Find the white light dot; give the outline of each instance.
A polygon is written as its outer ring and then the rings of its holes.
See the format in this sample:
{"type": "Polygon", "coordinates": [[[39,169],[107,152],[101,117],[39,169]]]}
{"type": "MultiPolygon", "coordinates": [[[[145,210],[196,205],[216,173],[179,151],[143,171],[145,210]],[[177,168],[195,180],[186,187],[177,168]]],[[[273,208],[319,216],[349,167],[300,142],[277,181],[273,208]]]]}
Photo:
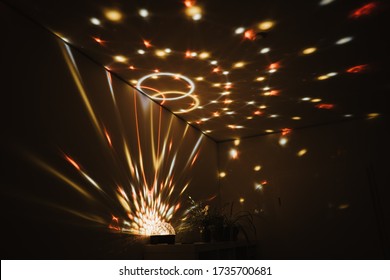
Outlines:
{"type": "Polygon", "coordinates": [[[335,0],[321,0],[319,4],[319,5],[324,6],[329,4],[333,2],[335,0]]]}
{"type": "Polygon", "coordinates": [[[101,25],[101,21],[99,19],[95,18],[90,18],[90,22],[95,25],[101,25]]]}
{"type": "Polygon", "coordinates": [[[255,104],[255,101],[248,101],[247,103],[248,105],[252,105],[255,104]]]}
{"type": "Polygon", "coordinates": [[[148,10],[144,9],[140,9],[139,12],[139,14],[140,16],[145,18],[149,16],[149,14],[148,10]]]}
{"type": "Polygon", "coordinates": [[[230,73],[227,71],[223,71],[222,74],[227,75],[230,73]]]}
{"type": "Polygon", "coordinates": [[[245,30],[245,28],[244,27],[240,27],[235,30],[235,34],[242,34],[245,30]]]}
{"type": "Polygon", "coordinates": [[[264,48],[260,50],[261,55],[262,54],[265,54],[269,52],[270,50],[270,48],[266,47],[268,48],[264,48]]]}
{"type": "Polygon", "coordinates": [[[202,14],[199,13],[192,16],[193,21],[194,20],[197,21],[201,19],[202,18],[202,14]]]}
{"type": "Polygon", "coordinates": [[[170,48],[166,48],[164,51],[167,53],[171,53],[171,49],[170,48]]]}
{"type": "Polygon", "coordinates": [[[300,100],[304,101],[309,101],[312,99],[309,97],[305,97],[300,100]]]}
{"type": "Polygon", "coordinates": [[[210,62],[210,64],[215,65],[217,65],[219,63],[215,60],[214,60],[210,62]]]}
{"type": "Polygon", "coordinates": [[[235,149],[231,149],[229,152],[230,157],[234,159],[236,159],[238,156],[238,151],[235,149]]]}
{"type": "Polygon", "coordinates": [[[345,37],[343,38],[342,38],[335,42],[337,43],[334,44],[341,45],[349,42],[354,38],[352,37],[345,37]]]}
{"type": "Polygon", "coordinates": [[[286,145],[288,141],[287,138],[282,137],[279,139],[279,143],[281,146],[285,146],[286,145]]]}
{"type": "Polygon", "coordinates": [[[271,69],[267,72],[272,73],[274,73],[278,70],[274,69],[271,69]]]}
{"type": "Polygon", "coordinates": [[[263,188],[262,184],[258,183],[255,183],[255,190],[260,191],[263,189],[263,188]]]}
{"type": "Polygon", "coordinates": [[[140,54],[143,54],[141,55],[145,54],[145,51],[141,49],[140,48],[137,52],[140,54]]]}

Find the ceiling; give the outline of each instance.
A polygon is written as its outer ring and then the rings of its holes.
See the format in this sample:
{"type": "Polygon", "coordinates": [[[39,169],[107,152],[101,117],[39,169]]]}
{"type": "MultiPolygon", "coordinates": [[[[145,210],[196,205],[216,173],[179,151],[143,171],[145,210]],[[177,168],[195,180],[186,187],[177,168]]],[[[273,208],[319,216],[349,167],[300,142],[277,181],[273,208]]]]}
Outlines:
{"type": "Polygon", "coordinates": [[[135,87],[187,122],[196,127],[217,141],[221,141],[252,136],[355,118],[372,119],[383,115],[385,108],[385,95],[389,93],[390,88],[388,76],[389,44],[385,42],[388,7],[384,1],[334,0],[290,1],[275,0],[207,1],[154,1],[98,1],[40,0],[32,1],[12,0],[10,5],[50,30],[122,79],[135,87]]]}

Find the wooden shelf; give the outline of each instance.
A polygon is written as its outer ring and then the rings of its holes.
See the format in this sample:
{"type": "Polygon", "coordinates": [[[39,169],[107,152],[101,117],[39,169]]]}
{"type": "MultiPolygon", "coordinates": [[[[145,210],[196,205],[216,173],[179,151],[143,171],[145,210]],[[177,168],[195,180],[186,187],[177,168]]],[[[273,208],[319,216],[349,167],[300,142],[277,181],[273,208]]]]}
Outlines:
{"type": "Polygon", "coordinates": [[[208,243],[198,242],[190,244],[183,244],[179,243],[173,244],[159,244],[153,245],[149,244],[144,246],[144,259],[207,259],[256,259],[256,243],[250,243],[243,241],[237,241],[235,242],[216,242],[208,243]]]}

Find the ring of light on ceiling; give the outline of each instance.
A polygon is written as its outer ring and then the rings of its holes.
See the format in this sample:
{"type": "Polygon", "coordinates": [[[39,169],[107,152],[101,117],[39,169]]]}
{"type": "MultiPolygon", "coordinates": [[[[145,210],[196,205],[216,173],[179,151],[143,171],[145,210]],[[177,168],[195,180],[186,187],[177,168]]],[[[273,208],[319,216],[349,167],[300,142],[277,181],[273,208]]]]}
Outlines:
{"type": "MultiPolygon", "coordinates": [[[[162,72],[160,73],[154,73],[146,75],[139,79],[136,88],[152,99],[157,100],[164,101],[164,100],[168,101],[177,100],[181,99],[190,95],[194,92],[195,88],[195,85],[192,80],[187,77],[180,74],[173,73],[167,72],[162,72]],[[190,87],[189,91],[182,95],[175,97],[167,98],[159,97],[155,97],[152,95],[147,94],[146,92],[142,90],[142,83],[146,80],[155,76],[170,76],[176,79],[180,79],[186,81],[190,86],[190,87]]],[[[166,90],[165,93],[167,92],[166,90]]]]}
{"type": "Polygon", "coordinates": [[[185,92],[179,91],[166,91],[164,92],[158,92],[151,97],[151,98],[155,98],[157,96],[162,96],[162,100],[165,100],[161,103],[162,105],[164,101],[174,100],[171,98],[166,98],[165,95],[177,94],[181,95],[183,95],[179,97],[181,98],[185,97],[183,96],[185,95],[193,99],[194,100],[194,104],[190,107],[187,109],[180,109],[180,111],[176,111],[173,113],[178,114],[180,114],[189,112],[195,109],[199,106],[200,102],[198,98],[197,97],[193,95],[189,95],[185,92]]]}

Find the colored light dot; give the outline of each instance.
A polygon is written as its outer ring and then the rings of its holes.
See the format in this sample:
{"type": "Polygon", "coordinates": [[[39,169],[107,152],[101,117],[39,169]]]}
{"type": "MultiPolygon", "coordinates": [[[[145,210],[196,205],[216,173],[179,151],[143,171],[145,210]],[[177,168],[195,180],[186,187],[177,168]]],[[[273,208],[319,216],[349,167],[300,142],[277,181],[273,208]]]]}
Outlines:
{"type": "Polygon", "coordinates": [[[108,20],[116,22],[121,20],[123,17],[122,13],[120,11],[116,10],[106,10],[105,12],[105,16],[108,20]]]}
{"type": "Polygon", "coordinates": [[[257,76],[256,81],[264,81],[265,79],[265,77],[261,76],[262,77],[258,77],[257,76]]]}
{"type": "Polygon", "coordinates": [[[302,150],[298,151],[297,156],[300,157],[301,157],[307,153],[307,150],[305,149],[300,149],[302,150]]]}
{"type": "Polygon", "coordinates": [[[316,52],[317,49],[314,47],[309,47],[311,48],[307,48],[302,51],[302,53],[306,55],[311,54],[315,52],[316,52]]]}
{"type": "Polygon", "coordinates": [[[261,170],[261,166],[260,165],[256,165],[254,168],[254,171],[260,171],[261,170]]]}
{"type": "Polygon", "coordinates": [[[263,21],[265,22],[261,22],[258,26],[259,29],[264,31],[267,30],[271,29],[275,24],[273,21],[263,21]]]}
{"type": "Polygon", "coordinates": [[[118,62],[126,62],[127,60],[127,58],[121,55],[116,55],[118,56],[114,56],[114,60],[118,62]]]}

